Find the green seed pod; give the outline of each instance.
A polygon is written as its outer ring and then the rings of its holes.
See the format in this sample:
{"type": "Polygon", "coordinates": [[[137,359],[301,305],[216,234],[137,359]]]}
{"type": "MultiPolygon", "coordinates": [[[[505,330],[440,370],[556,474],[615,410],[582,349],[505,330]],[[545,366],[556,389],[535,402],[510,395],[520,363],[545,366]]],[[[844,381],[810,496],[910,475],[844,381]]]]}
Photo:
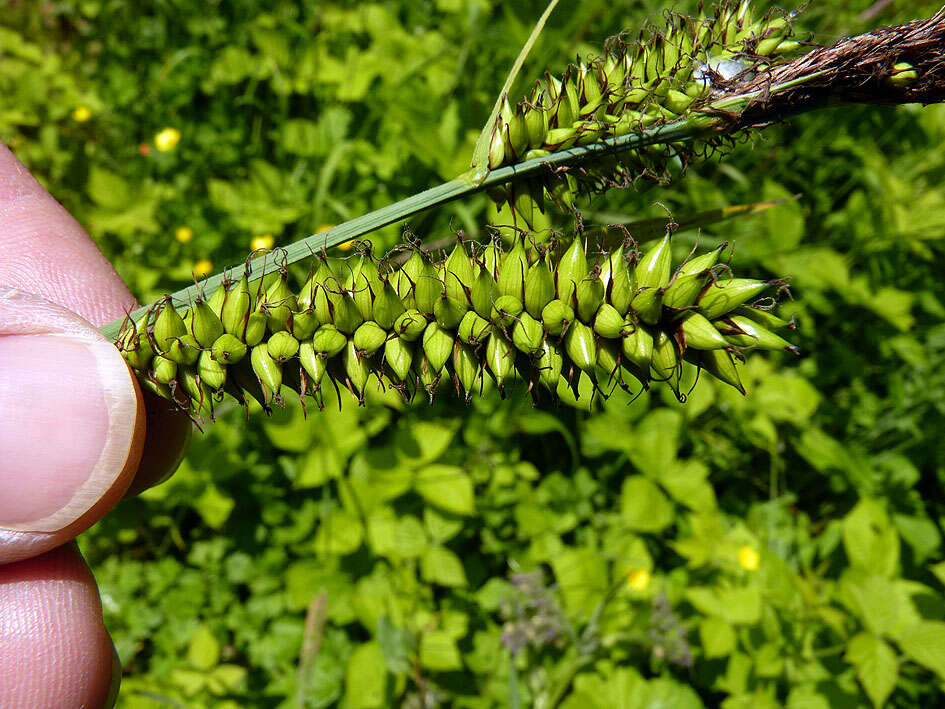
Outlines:
{"type": "Polygon", "coordinates": [[[501,121],[501,117],[497,117],[497,124],[493,132],[490,140],[489,163],[489,169],[495,169],[503,164],[505,158],[504,141],[502,137],[504,131],[504,127],[501,121]]]}
{"type": "Polygon", "coordinates": [[[549,342],[545,341],[542,346],[541,355],[536,363],[539,373],[539,378],[541,382],[547,389],[553,393],[556,391],[561,374],[563,359],[559,351],[549,342]]]}
{"type": "Polygon", "coordinates": [[[775,333],[746,316],[735,315],[717,323],[720,332],[724,335],[727,342],[737,346],[752,347],[764,350],[785,350],[799,355],[799,348],[793,345],[775,333]]]}
{"type": "Polygon", "coordinates": [[[623,254],[623,247],[621,246],[609,254],[601,270],[601,278],[609,298],[610,305],[615,308],[622,318],[628,311],[636,289],[634,275],[628,267],[623,254]]]}
{"type": "Polygon", "coordinates": [[[233,335],[226,333],[218,338],[213,344],[211,352],[214,359],[218,362],[225,365],[234,364],[240,361],[245,357],[247,350],[247,345],[233,335]]]}
{"type": "Polygon", "coordinates": [[[794,329],[796,325],[793,319],[789,321],[773,314],[771,311],[749,306],[743,306],[735,309],[734,314],[749,318],[757,323],[770,330],[777,330],[787,327],[794,329]]]}
{"type": "Polygon", "coordinates": [[[654,341],[653,352],[651,363],[651,372],[654,379],[658,381],[669,381],[678,374],[679,362],[679,354],[675,340],[664,331],[659,331],[654,341]]]}
{"type": "Polygon", "coordinates": [[[288,286],[287,277],[284,273],[278,277],[266,293],[264,300],[256,309],[267,315],[267,326],[272,333],[287,329],[288,320],[291,313],[298,310],[298,304],[295,295],[288,286]]]}
{"type": "Polygon", "coordinates": [[[453,368],[457,379],[462,388],[466,393],[467,401],[475,390],[477,380],[479,380],[481,371],[478,359],[476,355],[470,346],[464,344],[460,344],[454,349],[453,358],[453,368]]]}
{"type": "Polygon", "coordinates": [[[490,336],[486,348],[486,364],[493,375],[501,392],[504,389],[504,383],[514,376],[515,354],[511,344],[501,333],[493,332],[490,336]]]}
{"type": "Polygon", "coordinates": [[[522,312],[512,328],[512,341],[516,348],[528,355],[536,355],[541,349],[542,342],[544,338],[544,332],[541,323],[534,319],[528,313],[522,312]]]}
{"type": "Polygon", "coordinates": [[[505,327],[510,327],[514,323],[516,318],[523,312],[523,306],[522,302],[513,296],[503,295],[496,300],[492,312],[492,321],[505,327]]]}
{"type": "Polygon", "coordinates": [[[495,240],[492,240],[482,253],[482,269],[494,282],[497,277],[499,267],[502,261],[502,252],[495,240]]]}
{"type": "Polygon", "coordinates": [[[698,353],[693,357],[692,361],[717,379],[732,386],[744,395],[746,393],[739,376],[734,362],[730,353],[725,350],[711,350],[698,353]]]}
{"type": "Polygon", "coordinates": [[[714,320],[742,305],[758,295],[769,286],[769,282],[752,279],[734,278],[724,281],[718,281],[707,286],[696,302],[701,313],[710,320],[714,320]]]}
{"type": "Polygon", "coordinates": [[[355,348],[362,357],[372,355],[383,346],[389,334],[375,322],[370,320],[363,323],[354,333],[353,340],[355,348]]]}
{"type": "Polygon", "coordinates": [[[461,341],[471,345],[478,345],[484,342],[491,331],[491,323],[474,312],[469,310],[463,318],[458,327],[458,336],[461,341]]]}
{"type": "Polygon", "coordinates": [[[241,339],[245,337],[249,315],[253,299],[245,276],[227,291],[227,296],[221,312],[221,319],[225,332],[241,339]]]}
{"type": "Polygon", "coordinates": [[[288,322],[289,328],[293,336],[300,341],[310,339],[319,325],[313,310],[309,310],[297,313],[292,313],[288,322]]]}
{"type": "Polygon", "coordinates": [[[491,315],[493,295],[495,281],[485,268],[481,268],[472,285],[469,295],[473,310],[480,316],[488,319],[491,315]]]}
{"type": "Polygon", "coordinates": [[[692,306],[705,284],[706,276],[701,273],[687,275],[677,275],[670,285],[664,290],[662,298],[662,307],[681,309],[692,306]]]}
{"type": "Polygon", "coordinates": [[[332,324],[335,304],[342,298],[342,285],[331,272],[327,264],[322,263],[314,277],[325,276],[314,291],[312,303],[316,318],[320,325],[332,324]]]}
{"type": "Polygon", "coordinates": [[[549,302],[542,311],[541,316],[541,320],[544,328],[550,335],[559,336],[564,333],[575,318],[574,310],[565,302],[561,300],[556,299],[549,302]]]}
{"type": "Polygon", "coordinates": [[[588,268],[583,244],[579,238],[575,238],[560,260],[556,270],[556,283],[558,299],[570,305],[577,284],[586,278],[588,274],[588,268]]]}
{"type": "Polygon", "coordinates": [[[198,379],[196,372],[193,369],[187,368],[179,371],[177,381],[189,396],[191,400],[191,407],[195,410],[207,415],[212,416],[212,400],[209,388],[198,379]]]}
{"type": "Polygon", "coordinates": [[[327,358],[323,355],[316,352],[312,342],[301,342],[299,350],[299,359],[303,369],[311,379],[314,389],[318,388],[327,368],[326,363],[327,358]]]}
{"type": "Polygon", "coordinates": [[[647,324],[653,325],[658,321],[662,312],[662,294],[659,288],[651,287],[647,287],[639,290],[631,303],[631,310],[639,320],[647,324]]]}
{"type": "Polygon", "coordinates": [[[159,354],[167,352],[177,340],[187,334],[187,328],[183,320],[176,310],[168,297],[164,302],[157,316],[153,330],[153,336],[156,352],[159,354]]]}
{"type": "Polygon", "coordinates": [[[418,378],[419,384],[425,388],[428,393],[431,401],[437,387],[441,380],[441,376],[442,370],[435,370],[432,365],[427,359],[425,355],[421,355],[414,358],[413,368],[418,378]]]}
{"type": "Polygon", "coordinates": [[[227,294],[227,288],[221,283],[211,296],[207,303],[214,315],[218,318],[221,316],[223,306],[225,302],[227,294]]]}
{"type": "Polygon", "coordinates": [[[323,258],[319,260],[318,268],[315,271],[306,281],[300,290],[297,299],[298,307],[302,310],[307,310],[315,308],[316,295],[323,285],[331,278],[333,278],[333,274],[327,262],[323,258]]]}
{"type": "Polygon", "coordinates": [[[193,335],[185,334],[179,338],[172,340],[169,349],[165,352],[165,356],[181,365],[188,366],[192,365],[196,363],[200,353],[200,347],[193,335]]]}
{"type": "Polygon", "coordinates": [[[525,275],[528,269],[528,262],[522,238],[518,236],[511,251],[504,255],[499,268],[496,286],[496,292],[501,296],[510,296],[521,302],[524,297],[524,291],[525,275]]]}
{"type": "Polygon", "coordinates": [[[676,272],[676,276],[677,280],[685,276],[692,276],[698,274],[703,274],[716,264],[722,252],[728,247],[728,243],[723,243],[711,251],[697,257],[689,259],[678,268],[676,272]]]}
{"type": "Polygon", "coordinates": [[[434,322],[430,322],[423,333],[423,349],[427,360],[436,373],[440,373],[453,352],[454,340],[451,334],[434,322]]]}
{"type": "Polygon", "coordinates": [[[283,363],[297,354],[300,346],[299,341],[287,331],[280,331],[273,334],[269,339],[266,346],[270,356],[278,362],[283,363]]]}
{"type": "Polygon", "coordinates": [[[346,334],[352,334],[361,324],[364,321],[359,311],[352,298],[346,293],[338,295],[330,295],[329,298],[332,303],[333,323],[338,330],[346,334]]]}
{"type": "Polygon", "coordinates": [[[407,310],[398,317],[393,326],[393,331],[406,341],[412,342],[419,338],[427,326],[428,320],[417,310],[407,310]]]}
{"type": "Polygon", "coordinates": [[[654,338],[651,332],[642,326],[634,326],[628,323],[626,329],[626,333],[623,338],[622,345],[623,353],[628,362],[634,365],[641,374],[648,376],[653,357],[654,345],[654,338]]]}
{"type": "Polygon", "coordinates": [[[404,303],[397,294],[392,285],[388,282],[384,282],[378,289],[375,295],[373,306],[373,319],[378,325],[386,330],[390,330],[397,319],[405,310],[404,303]]]}
{"type": "Polygon", "coordinates": [[[367,358],[361,357],[357,351],[353,341],[349,341],[343,353],[343,363],[345,372],[349,386],[358,397],[362,399],[366,387],[371,374],[371,370],[368,364],[367,358]]]}
{"type": "Polygon", "coordinates": [[[592,373],[597,361],[597,349],[593,330],[579,320],[571,324],[564,338],[565,350],[570,360],[584,372],[592,373]]]}
{"type": "Polygon", "coordinates": [[[671,274],[671,237],[667,234],[657,245],[644,255],[636,267],[635,272],[637,287],[657,289],[667,287],[671,274]]]}
{"type": "Polygon", "coordinates": [[[147,317],[140,319],[136,326],[129,326],[119,337],[118,346],[124,359],[132,369],[142,371],[146,370],[154,354],[147,335],[146,323],[147,317]]]}
{"type": "Polygon", "coordinates": [[[176,379],[178,368],[178,364],[172,360],[159,355],[153,358],[152,365],[152,375],[155,380],[162,384],[168,384],[176,379]]]}
{"type": "Polygon", "coordinates": [[[210,350],[204,350],[200,355],[197,366],[197,371],[200,381],[213,391],[217,391],[221,389],[226,381],[227,369],[225,365],[214,359],[210,350]]]}
{"type": "Polygon", "coordinates": [[[467,309],[470,304],[468,294],[469,284],[472,284],[476,276],[475,264],[465,251],[461,244],[457,244],[444,263],[443,278],[446,297],[467,309]]]}
{"type": "Polygon", "coordinates": [[[327,358],[334,357],[344,350],[348,338],[336,328],[331,325],[324,325],[313,335],[312,344],[315,352],[327,358]]]}
{"type": "Polygon", "coordinates": [[[423,262],[423,270],[418,276],[414,286],[414,290],[416,309],[425,314],[429,315],[433,315],[436,303],[441,299],[444,288],[444,284],[435,274],[431,265],[423,262]]]}
{"type": "Polygon", "coordinates": [[[619,339],[624,328],[624,320],[616,308],[607,303],[603,303],[598,310],[594,318],[593,327],[595,332],[601,337],[611,339],[619,339]]]}
{"type": "Polygon", "coordinates": [[[262,389],[265,405],[269,405],[274,400],[281,401],[282,368],[280,364],[271,356],[265,346],[260,345],[252,348],[250,354],[251,365],[262,389]]]}
{"type": "Polygon", "coordinates": [[[224,328],[220,319],[214,312],[208,303],[197,300],[189,311],[193,314],[189,324],[190,331],[201,347],[211,347],[218,337],[224,333],[224,328]]]}
{"type": "Polygon", "coordinates": [[[597,366],[608,374],[608,379],[612,381],[615,376],[619,376],[618,372],[621,362],[621,344],[613,340],[602,340],[597,343],[597,366]]]}
{"type": "Polygon", "coordinates": [[[685,316],[680,326],[685,347],[700,350],[724,349],[729,346],[729,343],[709,320],[697,312],[691,312],[685,316]]]}
{"type": "Polygon", "coordinates": [[[434,310],[434,316],[438,324],[442,327],[448,329],[455,329],[468,312],[472,312],[465,305],[447,297],[444,289],[444,295],[435,303],[434,310]]]}
{"type": "Polygon", "coordinates": [[[352,295],[352,299],[362,319],[368,321],[374,319],[373,310],[375,297],[381,291],[382,285],[379,275],[377,265],[369,253],[361,255],[352,271],[350,277],[350,288],[352,295]]]}
{"type": "Polygon", "coordinates": [[[407,342],[399,337],[394,337],[387,340],[385,344],[384,359],[387,366],[394,375],[401,381],[406,381],[408,377],[413,359],[413,347],[407,342]]]}
{"type": "Polygon", "coordinates": [[[524,291],[524,306],[529,315],[536,319],[540,319],[542,311],[546,305],[556,296],[554,277],[544,260],[540,258],[529,268],[525,278],[524,291]]]}
{"type": "Polygon", "coordinates": [[[575,296],[577,303],[577,314],[579,319],[583,322],[588,324],[592,323],[597,312],[604,300],[604,285],[599,278],[592,274],[579,282],[575,292],[575,296]]]}
{"type": "Polygon", "coordinates": [[[246,344],[250,346],[256,346],[262,341],[266,334],[268,318],[265,314],[258,311],[253,311],[248,317],[245,326],[245,331],[243,335],[243,339],[246,344]]]}

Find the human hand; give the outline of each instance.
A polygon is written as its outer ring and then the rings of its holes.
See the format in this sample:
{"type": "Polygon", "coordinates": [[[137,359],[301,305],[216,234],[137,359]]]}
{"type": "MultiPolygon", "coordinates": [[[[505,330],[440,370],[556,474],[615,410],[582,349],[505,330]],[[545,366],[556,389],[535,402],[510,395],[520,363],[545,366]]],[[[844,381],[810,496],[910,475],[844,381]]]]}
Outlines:
{"type": "Polygon", "coordinates": [[[192,431],[189,419],[149,393],[143,394],[116,348],[95,329],[135,308],[134,298],[83,229],[40,185],[6,147],[0,144],[0,709],[112,706],[120,678],[120,666],[103,623],[101,604],[92,575],[72,540],[110,510],[124,495],[137,493],[167,477],[178,466],[192,431]]]}

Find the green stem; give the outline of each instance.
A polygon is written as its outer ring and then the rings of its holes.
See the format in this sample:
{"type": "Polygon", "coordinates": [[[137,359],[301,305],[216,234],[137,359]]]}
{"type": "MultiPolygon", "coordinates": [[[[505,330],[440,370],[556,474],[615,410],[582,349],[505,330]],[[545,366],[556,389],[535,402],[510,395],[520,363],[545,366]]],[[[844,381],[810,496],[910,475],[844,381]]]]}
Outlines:
{"type": "MultiPolygon", "coordinates": [[[[279,249],[277,257],[266,254],[207,278],[194,285],[170,294],[174,308],[189,307],[201,292],[209,296],[225,279],[233,280],[233,274],[245,275],[253,280],[340,243],[348,241],[426,210],[481,191],[558,168],[592,161],[595,157],[622,153],[657,143],[685,142],[723,131],[731,124],[731,118],[712,116],[713,111],[739,114],[761,91],[722,98],[697,113],[670,123],[584,146],[575,147],[490,171],[482,181],[462,176],[343,223],[323,232],[309,236],[279,249]]],[[[116,340],[128,318],[123,318],[103,326],[100,331],[111,340],[116,340]]],[[[137,322],[153,308],[153,303],[130,313],[130,318],[137,322]]],[[[797,79],[768,89],[767,95],[798,85],[797,79]]]]}

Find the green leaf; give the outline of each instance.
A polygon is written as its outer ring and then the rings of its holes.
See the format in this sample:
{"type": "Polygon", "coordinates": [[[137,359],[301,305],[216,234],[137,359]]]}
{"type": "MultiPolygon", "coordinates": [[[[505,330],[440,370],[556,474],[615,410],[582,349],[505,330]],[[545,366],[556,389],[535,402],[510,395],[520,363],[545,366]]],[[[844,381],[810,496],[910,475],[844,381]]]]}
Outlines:
{"type": "Polygon", "coordinates": [[[629,530],[656,533],[663,529],[672,523],[674,514],[673,506],[664,493],[649,479],[641,475],[634,475],[627,478],[624,482],[621,493],[621,516],[629,530]]]}
{"type": "Polygon", "coordinates": [[[867,694],[876,708],[882,706],[895,687],[898,679],[898,663],[895,651],[880,638],[868,633],[862,632],[848,639],[845,659],[856,667],[857,676],[867,694]]]}
{"type": "Polygon", "coordinates": [[[843,521],[843,545],[852,566],[858,567],[873,573],[891,576],[895,573],[899,560],[899,537],[883,507],[876,501],[864,498],[854,508],[843,521]]]}
{"type": "Polygon", "coordinates": [[[93,165],[90,169],[87,187],[88,196],[99,206],[112,210],[120,210],[130,205],[132,198],[132,192],[127,182],[120,176],[97,165],[93,165]]]}
{"type": "Polygon", "coordinates": [[[741,588],[691,587],[685,591],[685,598],[698,610],[706,615],[718,617],[727,622],[736,625],[749,625],[760,622],[762,607],[761,591],[757,586],[741,588]]]}
{"type": "Polygon", "coordinates": [[[587,616],[595,609],[608,588],[609,582],[607,564],[600,554],[589,548],[568,548],[553,557],[550,561],[555,578],[561,591],[566,609],[573,615],[587,616]]]}
{"type": "Polygon", "coordinates": [[[848,608],[861,619],[865,626],[875,633],[881,635],[890,635],[895,633],[902,623],[906,600],[887,577],[876,574],[868,574],[861,570],[848,569],[841,578],[838,586],[841,599],[848,608]]]}
{"type": "Polygon", "coordinates": [[[395,626],[383,615],[379,620],[376,635],[383,654],[387,669],[394,674],[407,674],[411,671],[410,654],[412,645],[410,633],[406,630],[395,626]]]}
{"type": "Polygon", "coordinates": [[[235,504],[232,498],[224,494],[214,485],[210,484],[194,502],[194,507],[207,525],[213,529],[218,530],[225,524],[235,504]]]}
{"type": "Polygon", "coordinates": [[[678,411],[666,408],[659,408],[647,415],[638,425],[631,440],[627,442],[626,449],[628,456],[638,470],[658,480],[663,472],[672,467],[676,459],[679,432],[683,418],[682,414],[678,411]]]}
{"type": "Polygon", "coordinates": [[[387,685],[387,674],[384,670],[385,661],[381,647],[378,643],[373,641],[361,645],[355,649],[350,658],[347,666],[345,683],[346,689],[346,706],[350,709],[374,709],[385,705],[387,685]]]}
{"type": "Polygon", "coordinates": [[[188,661],[191,666],[199,670],[209,670],[219,663],[220,651],[220,644],[210,629],[206,625],[201,625],[191,638],[188,648],[188,661]]]}
{"type": "Polygon", "coordinates": [[[445,671],[458,670],[462,668],[462,660],[455,641],[448,633],[441,631],[430,631],[422,634],[420,640],[420,649],[419,654],[421,666],[429,670],[438,671],[445,671]]]}
{"type": "Polygon", "coordinates": [[[344,555],[352,553],[361,546],[364,535],[364,529],[360,519],[345,511],[335,509],[328,513],[319,526],[314,543],[314,547],[317,553],[331,555],[344,555]]]}
{"type": "Polygon", "coordinates": [[[932,671],[941,679],[945,679],[945,622],[939,621],[923,621],[900,630],[897,639],[897,643],[904,654],[917,663],[932,671]]]}
{"type": "Polygon", "coordinates": [[[830,703],[826,697],[818,691],[816,684],[801,684],[791,688],[786,703],[786,709],[831,709],[830,703]]]}
{"type": "Polygon", "coordinates": [[[646,689],[645,699],[639,706],[643,709],[702,709],[704,705],[694,690],[690,687],[668,678],[663,677],[648,681],[646,689]]]}
{"type": "Polygon", "coordinates": [[[470,516],[475,514],[474,492],[472,480],[464,470],[457,466],[434,464],[425,467],[417,472],[414,482],[414,488],[426,501],[445,511],[460,515],[470,516]]]}
{"type": "Polygon", "coordinates": [[[445,547],[433,545],[427,548],[421,559],[421,575],[425,581],[449,587],[465,587],[467,583],[466,575],[461,561],[455,553],[445,547]]]}
{"type": "Polygon", "coordinates": [[[699,625],[699,635],[705,656],[709,658],[716,658],[728,656],[735,649],[736,639],[734,628],[726,621],[718,617],[711,616],[704,619],[699,625]]]}

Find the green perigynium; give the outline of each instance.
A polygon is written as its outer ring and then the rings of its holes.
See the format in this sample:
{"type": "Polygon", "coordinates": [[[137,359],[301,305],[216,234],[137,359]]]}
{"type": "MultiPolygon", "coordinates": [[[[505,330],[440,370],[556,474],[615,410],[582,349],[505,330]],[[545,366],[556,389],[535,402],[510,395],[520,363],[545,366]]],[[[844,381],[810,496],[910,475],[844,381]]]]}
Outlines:
{"type": "MultiPolygon", "coordinates": [[[[494,169],[558,151],[631,134],[682,119],[693,119],[709,131],[721,121],[720,113],[705,109],[739,79],[746,79],[774,65],[799,47],[785,14],[774,10],[761,17],[753,17],[747,0],[736,3],[721,3],[695,17],[667,11],[663,25],[647,23],[634,38],[624,34],[609,39],[602,57],[584,59],[570,65],[559,77],[547,73],[517,105],[505,100],[492,132],[488,167],[494,169]]],[[[686,159],[688,150],[679,145],[655,144],[626,153],[596,158],[594,163],[552,175],[494,189],[491,194],[498,207],[492,221],[541,231],[545,227],[544,206],[546,198],[570,209],[577,191],[601,191],[609,187],[627,185],[641,177],[660,178],[673,158],[686,159]]],[[[897,76],[904,82],[911,76],[907,66],[897,76]]]]}
{"type": "Polygon", "coordinates": [[[495,385],[503,393],[511,381],[527,382],[531,391],[576,392],[580,376],[588,377],[602,396],[619,386],[628,390],[666,381],[677,393],[684,366],[694,366],[743,391],[736,367],[744,349],[797,350],[775,330],[793,325],[752,302],[782,282],[730,277],[728,267],[717,263],[724,246],[686,261],[673,272],[669,234],[634,262],[635,249],[621,246],[606,252],[578,237],[541,246],[522,233],[507,251],[496,240],[485,248],[458,240],[444,261],[435,264],[423,251],[415,250],[400,270],[375,260],[369,250],[333,266],[323,258],[298,294],[290,288],[287,272],[275,275],[266,289],[243,278],[229,282],[222,293],[179,314],[167,300],[161,301],[142,322],[127,327],[116,343],[144,386],[196,413],[211,413],[225,392],[245,403],[250,396],[265,406],[282,402],[285,390],[313,396],[321,407],[326,393],[346,388],[362,403],[368,386],[395,388],[408,401],[422,391],[431,398],[449,382],[465,399],[495,385]]]}

